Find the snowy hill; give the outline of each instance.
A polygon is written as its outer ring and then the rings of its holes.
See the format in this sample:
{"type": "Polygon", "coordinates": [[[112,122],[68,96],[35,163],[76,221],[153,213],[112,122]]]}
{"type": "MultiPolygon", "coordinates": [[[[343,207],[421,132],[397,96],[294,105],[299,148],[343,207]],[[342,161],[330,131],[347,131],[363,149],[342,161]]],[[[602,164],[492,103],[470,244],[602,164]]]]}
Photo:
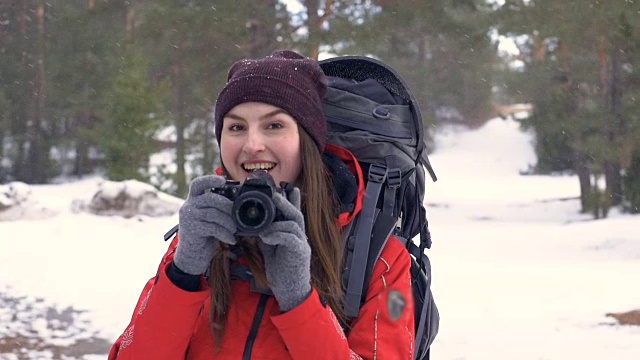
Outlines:
{"type": "MultiPolygon", "coordinates": [[[[434,243],[429,253],[433,264],[434,294],[442,316],[440,331],[432,350],[433,359],[638,359],[640,352],[640,327],[618,325],[607,313],[640,308],[640,287],[636,284],[640,269],[640,218],[612,212],[610,219],[595,221],[578,213],[578,180],[572,176],[523,176],[519,174],[535,162],[530,135],[521,132],[514,121],[494,119],[474,132],[449,127],[436,135],[437,152],[430,157],[440,181],[426,184],[428,212],[434,243]]],[[[154,273],[167,245],[162,239],[163,233],[177,223],[177,215],[99,216],[85,210],[102,182],[99,178],[56,185],[36,186],[14,190],[13,199],[20,199],[20,211],[0,221],[2,233],[0,257],[0,359],[104,359],[109,345],[126,326],[142,286],[154,273]]],[[[162,195],[170,214],[180,200],[162,195]]]]}

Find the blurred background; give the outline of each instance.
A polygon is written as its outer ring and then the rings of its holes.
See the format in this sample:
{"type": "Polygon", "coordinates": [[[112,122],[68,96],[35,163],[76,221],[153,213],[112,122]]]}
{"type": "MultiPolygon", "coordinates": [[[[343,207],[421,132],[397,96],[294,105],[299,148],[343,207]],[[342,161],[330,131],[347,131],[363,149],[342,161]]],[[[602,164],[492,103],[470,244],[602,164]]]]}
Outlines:
{"type": "Polygon", "coordinates": [[[579,182],[582,211],[604,218],[612,206],[631,212],[640,212],[640,71],[640,3],[632,1],[550,0],[259,0],[0,0],[0,183],[15,181],[38,185],[97,173],[111,180],[141,179],[176,196],[185,196],[191,178],[213,170],[218,162],[211,117],[216,96],[224,83],[228,67],[239,58],[264,56],[277,49],[290,48],[317,59],[346,54],[372,55],[395,67],[408,81],[420,103],[426,128],[431,134],[444,124],[453,123],[476,129],[490,119],[526,112],[528,116],[519,118],[524,128],[534,132],[537,162],[524,172],[532,174],[575,173],[579,182]],[[161,153],[165,162],[151,159],[161,153]]]}
{"type": "Polygon", "coordinates": [[[104,359],[111,345],[127,326],[142,285],[152,276],[167,246],[161,236],[177,222],[177,211],[193,177],[214,171],[219,162],[213,127],[213,107],[231,64],[242,58],[262,57],[278,49],[292,49],[318,60],[340,55],[368,55],[394,66],[409,84],[421,107],[431,159],[440,181],[427,184],[425,199],[435,246],[428,253],[433,263],[434,295],[443,319],[432,353],[437,359],[589,359],[637,360],[640,348],[640,289],[637,285],[640,263],[640,203],[640,0],[0,0],[0,233],[0,346],[0,360],[104,359]]]}

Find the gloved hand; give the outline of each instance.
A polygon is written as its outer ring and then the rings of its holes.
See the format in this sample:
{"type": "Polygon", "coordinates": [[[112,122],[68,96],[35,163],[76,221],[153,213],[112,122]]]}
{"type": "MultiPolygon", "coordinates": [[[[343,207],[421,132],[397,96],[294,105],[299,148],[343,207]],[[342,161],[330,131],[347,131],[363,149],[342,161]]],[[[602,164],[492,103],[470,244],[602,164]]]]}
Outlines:
{"type": "Polygon", "coordinates": [[[306,238],[304,217],[300,210],[300,192],[298,188],[294,188],[289,195],[290,201],[278,193],[274,193],[272,198],[276,206],[284,216],[284,220],[274,222],[260,234],[259,245],[264,258],[266,276],[270,287],[279,305],[280,310],[284,312],[291,310],[305,300],[311,292],[310,275],[310,269],[311,249],[306,238]]]}
{"type": "Polygon", "coordinates": [[[215,251],[218,246],[218,240],[232,245],[236,243],[235,235],[236,225],[231,216],[232,201],[224,196],[205,190],[216,187],[222,187],[225,183],[225,178],[215,175],[208,175],[195,178],[191,184],[188,197],[179,210],[179,240],[173,261],[176,266],[185,273],[196,275],[204,274],[209,267],[215,251]]]}

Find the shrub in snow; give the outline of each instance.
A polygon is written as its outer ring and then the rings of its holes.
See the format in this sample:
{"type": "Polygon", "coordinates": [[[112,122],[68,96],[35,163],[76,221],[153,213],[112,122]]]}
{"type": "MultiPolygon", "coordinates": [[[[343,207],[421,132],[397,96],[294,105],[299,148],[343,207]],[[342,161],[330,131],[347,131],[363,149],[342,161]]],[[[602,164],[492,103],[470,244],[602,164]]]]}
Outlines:
{"type": "Polygon", "coordinates": [[[0,221],[31,220],[45,219],[56,215],[56,211],[42,206],[32,195],[31,187],[27,184],[20,182],[11,182],[10,184],[0,185],[0,221]]]}
{"type": "Polygon", "coordinates": [[[99,188],[90,201],[84,205],[80,205],[79,210],[83,210],[98,215],[132,217],[138,215],[145,215],[154,217],[163,216],[169,216],[175,214],[181,205],[183,200],[158,191],[158,190],[151,185],[134,180],[128,180],[121,182],[106,181],[99,184],[99,188]]]}
{"type": "Polygon", "coordinates": [[[2,211],[21,204],[25,203],[29,198],[31,194],[31,190],[28,184],[20,182],[12,182],[5,185],[0,185],[0,211],[2,211]]]}

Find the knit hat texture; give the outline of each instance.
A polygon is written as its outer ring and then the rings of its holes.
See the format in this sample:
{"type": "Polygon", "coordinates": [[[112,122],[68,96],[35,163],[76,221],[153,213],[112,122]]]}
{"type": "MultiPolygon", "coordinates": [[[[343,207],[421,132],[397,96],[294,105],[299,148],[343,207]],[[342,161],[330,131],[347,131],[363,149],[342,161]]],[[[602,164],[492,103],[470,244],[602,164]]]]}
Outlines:
{"type": "Polygon", "coordinates": [[[289,50],[281,50],[261,59],[243,59],[233,64],[228,73],[227,83],[218,96],[215,108],[215,130],[216,138],[219,145],[221,136],[224,115],[234,107],[244,102],[263,102],[281,108],[294,118],[298,123],[312,138],[322,153],[326,142],[327,128],[322,106],[322,99],[327,89],[327,79],[316,61],[289,50]]]}

